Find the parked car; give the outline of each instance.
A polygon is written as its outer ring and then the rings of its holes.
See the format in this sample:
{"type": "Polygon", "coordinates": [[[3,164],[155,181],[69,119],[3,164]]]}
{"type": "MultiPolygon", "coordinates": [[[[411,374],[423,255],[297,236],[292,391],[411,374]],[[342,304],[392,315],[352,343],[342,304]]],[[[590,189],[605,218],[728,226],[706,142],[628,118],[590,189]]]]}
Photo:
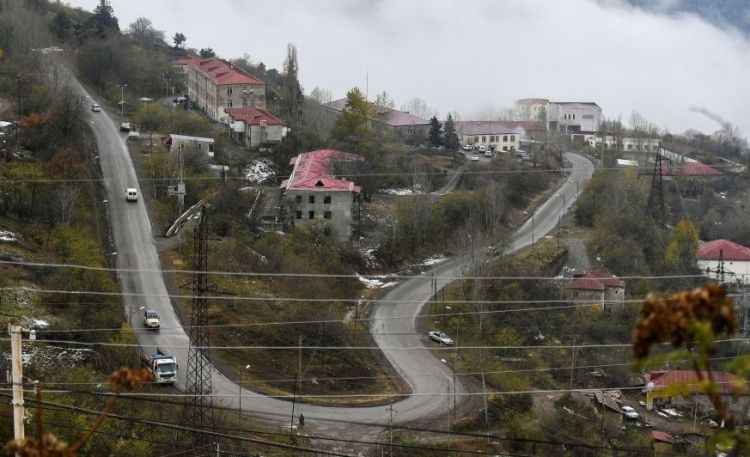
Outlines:
{"type": "Polygon", "coordinates": [[[120,126],[120,131],[123,132],[130,132],[132,129],[131,124],[128,122],[122,122],[120,126]]]}
{"type": "Polygon", "coordinates": [[[622,412],[624,416],[628,419],[637,419],[639,418],[639,414],[635,411],[635,409],[631,407],[626,405],[621,407],[622,412]]]}
{"type": "Polygon", "coordinates": [[[477,154],[473,154],[471,158],[472,161],[479,161],[479,156],[477,154]]]}
{"type": "Polygon", "coordinates": [[[438,331],[429,331],[428,335],[430,339],[443,345],[453,345],[454,342],[446,333],[438,331]]]}
{"type": "Polygon", "coordinates": [[[493,155],[492,151],[488,151],[490,150],[486,151],[484,155],[485,155],[485,157],[491,158],[493,155]]]}
{"type": "Polygon", "coordinates": [[[127,139],[129,140],[133,139],[134,140],[140,138],[140,135],[138,131],[132,130],[128,132],[128,134],[127,139]]]}
{"type": "Polygon", "coordinates": [[[95,103],[91,105],[91,111],[94,112],[101,112],[101,106],[95,103]]]}
{"type": "Polygon", "coordinates": [[[472,145],[468,144],[466,144],[463,146],[463,150],[466,151],[471,151],[473,149],[472,145]]]}
{"type": "Polygon", "coordinates": [[[487,149],[485,145],[481,145],[478,147],[478,151],[481,152],[485,152],[487,149]]]}

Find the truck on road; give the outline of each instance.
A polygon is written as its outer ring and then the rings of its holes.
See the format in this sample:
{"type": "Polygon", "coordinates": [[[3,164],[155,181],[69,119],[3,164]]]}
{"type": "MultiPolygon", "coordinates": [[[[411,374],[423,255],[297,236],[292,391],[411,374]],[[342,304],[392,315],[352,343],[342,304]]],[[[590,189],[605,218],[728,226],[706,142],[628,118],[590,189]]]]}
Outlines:
{"type": "Polygon", "coordinates": [[[177,375],[178,365],[174,357],[157,348],[156,353],[150,354],[142,350],[141,351],[141,358],[145,367],[151,372],[154,378],[154,382],[158,384],[172,384],[176,381],[177,375]]]}

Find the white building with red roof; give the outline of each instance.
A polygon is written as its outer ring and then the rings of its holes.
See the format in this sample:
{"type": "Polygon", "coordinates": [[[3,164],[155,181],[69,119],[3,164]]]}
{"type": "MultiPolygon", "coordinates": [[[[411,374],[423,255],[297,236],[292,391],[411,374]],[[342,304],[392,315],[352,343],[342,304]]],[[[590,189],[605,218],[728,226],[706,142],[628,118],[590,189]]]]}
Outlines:
{"type": "Polygon", "coordinates": [[[738,281],[742,284],[750,284],[750,248],[725,239],[719,239],[708,242],[703,242],[699,244],[696,254],[697,263],[699,268],[705,273],[708,278],[720,282],[736,282],[738,281]]]}
{"type": "Polygon", "coordinates": [[[231,108],[225,108],[226,117],[225,119],[229,132],[230,138],[238,143],[252,148],[265,147],[280,143],[287,134],[288,129],[284,121],[274,116],[264,109],[247,106],[249,107],[231,108]]]}
{"type": "Polygon", "coordinates": [[[286,205],[290,210],[290,215],[294,226],[302,226],[314,221],[330,222],[341,240],[347,240],[351,237],[353,225],[359,216],[361,187],[353,182],[334,175],[333,169],[336,162],[349,162],[363,160],[361,157],[345,152],[329,149],[323,149],[302,153],[291,159],[290,163],[293,167],[290,177],[281,184],[286,205]]]}
{"type": "Polygon", "coordinates": [[[614,305],[623,305],[625,297],[625,282],[605,270],[597,269],[589,269],[581,273],[576,274],[566,287],[569,291],[570,297],[574,302],[582,304],[599,304],[605,309],[610,308],[614,305]]]}
{"type": "Polygon", "coordinates": [[[266,101],[265,90],[265,83],[241,69],[222,59],[214,57],[204,59],[196,56],[181,56],[174,61],[175,66],[180,67],[186,76],[186,83],[188,90],[187,97],[212,120],[220,121],[226,117],[225,109],[235,107],[254,107],[265,108],[266,101]]]}

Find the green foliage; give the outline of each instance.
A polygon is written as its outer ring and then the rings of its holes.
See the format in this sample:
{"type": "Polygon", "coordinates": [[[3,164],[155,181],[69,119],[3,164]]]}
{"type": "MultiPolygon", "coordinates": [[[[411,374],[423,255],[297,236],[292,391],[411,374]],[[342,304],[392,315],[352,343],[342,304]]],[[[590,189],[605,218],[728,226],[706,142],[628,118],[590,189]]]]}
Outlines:
{"type": "Polygon", "coordinates": [[[298,78],[298,72],[297,49],[292,43],[287,44],[287,54],[284,61],[282,74],[283,82],[281,89],[281,93],[284,117],[291,125],[296,126],[300,121],[303,98],[303,93],[298,78]]]}
{"type": "Polygon", "coordinates": [[[369,124],[369,119],[373,116],[372,107],[358,88],[353,88],[347,94],[347,106],[343,112],[338,115],[330,132],[330,139],[332,144],[335,148],[350,152],[364,155],[367,159],[372,160],[375,146],[373,143],[373,136],[369,124]]]}
{"type": "Polygon", "coordinates": [[[664,256],[667,263],[673,266],[678,271],[683,272],[687,272],[695,269],[696,257],[696,251],[698,247],[698,231],[690,220],[681,220],[675,227],[671,233],[664,256]]]}
{"type": "Polygon", "coordinates": [[[216,55],[212,48],[201,48],[199,51],[199,56],[202,58],[208,58],[215,57],[216,55]]]}
{"type": "Polygon", "coordinates": [[[443,142],[442,137],[441,124],[435,115],[430,119],[430,126],[428,136],[430,145],[435,147],[440,146],[443,142]]]}
{"type": "Polygon", "coordinates": [[[446,121],[444,125],[444,141],[445,145],[449,150],[454,152],[458,150],[460,146],[458,136],[456,132],[455,123],[453,119],[452,114],[449,114],[446,121]]]}

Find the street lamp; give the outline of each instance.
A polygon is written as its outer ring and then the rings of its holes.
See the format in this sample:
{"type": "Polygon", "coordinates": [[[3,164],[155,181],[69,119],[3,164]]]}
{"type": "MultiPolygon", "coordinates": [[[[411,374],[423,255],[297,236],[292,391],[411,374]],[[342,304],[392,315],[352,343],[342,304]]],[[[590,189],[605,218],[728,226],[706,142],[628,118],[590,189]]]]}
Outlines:
{"type": "Polygon", "coordinates": [[[443,321],[443,330],[444,332],[447,331],[446,316],[446,311],[453,309],[449,306],[446,306],[444,302],[443,321]]]}
{"type": "Polygon", "coordinates": [[[238,421],[241,421],[242,399],[242,384],[243,376],[244,372],[250,369],[251,365],[249,364],[244,367],[244,371],[240,371],[239,374],[240,380],[239,378],[238,389],[238,421]]]}
{"type": "Polygon", "coordinates": [[[142,306],[136,309],[130,309],[128,312],[128,322],[132,327],[132,318],[133,314],[137,311],[143,311],[145,308],[145,306],[142,306]]]}
{"type": "Polygon", "coordinates": [[[124,103],[125,105],[124,96],[124,88],[127,87],[127,84],[122,84],[121,86],[120,84],[121,92],[121,99],[120,103],[121,107],[121,117],[124,117],[124,103]]]}

